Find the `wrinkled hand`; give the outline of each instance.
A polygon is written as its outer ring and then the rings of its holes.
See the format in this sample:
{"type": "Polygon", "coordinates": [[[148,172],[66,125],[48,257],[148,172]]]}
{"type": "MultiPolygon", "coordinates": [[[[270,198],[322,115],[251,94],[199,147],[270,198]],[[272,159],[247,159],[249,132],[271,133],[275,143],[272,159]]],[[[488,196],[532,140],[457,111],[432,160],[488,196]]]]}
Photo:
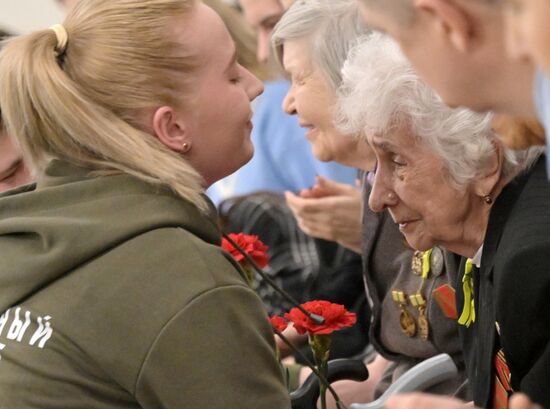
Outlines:
{"type": "Polygon", "coordinates": [[[453,398],[444,396],[434,395],[423,393],[411,393],[409,394],[405,394],[393,396],[386,401],[385,408],[388,409],[431,409],[435,408],[442,409],[470,409],[474,408],[473,404],[469,403],[453,398]]]}
{"type": "Polygon", "coordinates": [[[343,246],[359,253],[361,252],[362,220],[362,201],[360,188],[335,182],[318,176],[315,185],[310,189],[303,189],[298,196],[290,192],[285,193],[287,203],[296,218],[300,228],[307,234],[314,237],[337,242],[343,246]]]}
{"type": "Polygon", "coordinates": [[[512,396],[509,403],[509,409],[544,409],[540,405],[532,403],[528,397],[525,394],[517,393],[513,395],[512,396]]]}

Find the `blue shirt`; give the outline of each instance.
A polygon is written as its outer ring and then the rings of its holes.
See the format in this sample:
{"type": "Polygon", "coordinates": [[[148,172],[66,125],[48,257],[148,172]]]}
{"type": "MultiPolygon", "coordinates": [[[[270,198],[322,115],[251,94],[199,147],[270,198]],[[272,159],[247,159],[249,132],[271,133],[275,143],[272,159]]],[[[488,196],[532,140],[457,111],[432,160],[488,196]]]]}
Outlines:
{"type": "MultiPolygon", "coordinates": [[[[536,77],[535,76],[534,94],[535,104],[538,116],[545,129],[547,146],[547,152],[550,152],[550,77],[543,72],[540,68],[537,68],[536,77]]],[[[550,155],[547,153],[547,173],[550,179],[550,155]]]]}
{"type": "Polygon", "coordinates": [[[282,103],[290,85],[288,81],[282,80],[266,83],[264,92],[260,97],[253,116],[254,127],[251,138],[255,148],[254,156],[252,160],[233,174],[215,183],[208,189],[207,194],[217,206],[221,200],[231,197],[262,191],[282,192],[287,191],[298,191],[302,189],[311,187],[315,181],[315,176],[320,175],[339,182],[353,184],[357,176],[357,170],[332,162],[321,162],[313,156],[311,145],[305,137],[305,130],[299,127],[297,117],[285,114],[282,109],[282,103]]]}

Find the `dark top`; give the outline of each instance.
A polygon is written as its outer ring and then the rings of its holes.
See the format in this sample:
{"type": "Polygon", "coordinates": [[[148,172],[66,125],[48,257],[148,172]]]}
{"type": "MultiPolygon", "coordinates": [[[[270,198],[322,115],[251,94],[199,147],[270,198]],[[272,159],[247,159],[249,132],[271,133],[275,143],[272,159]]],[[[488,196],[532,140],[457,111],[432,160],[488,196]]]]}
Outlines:
{"type": "MultiPolygon", "coordinates": [[[[550,408],[550,305],[549,301],[550,291],[550,186],[546,177],[545,158],[541,157],[533,168],[506,186],[496,201],[491,213],[484,245],[480,271],[474,278],[476,321],[468,328],[461,326],[460,331],[469,376],[473,391],[475,405],[482,407],[490,406],[494,380],[493,360],[498,347],[502,346],[511,372],[512,389],[526,393],[533,401],[550,408]],[[497,333],[495,319],[500,327],[500,338],[497,333]]],[[[457,307],[461,312],[463,303],[462,291],[457,291],[457,307]]]]}

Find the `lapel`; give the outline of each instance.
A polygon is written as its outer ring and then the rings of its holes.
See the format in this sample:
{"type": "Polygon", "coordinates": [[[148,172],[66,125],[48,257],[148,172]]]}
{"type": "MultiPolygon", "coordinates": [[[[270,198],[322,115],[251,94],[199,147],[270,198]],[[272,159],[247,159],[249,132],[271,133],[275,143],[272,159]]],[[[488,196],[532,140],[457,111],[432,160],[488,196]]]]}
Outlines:
{"type": "Polygon", "coordinates": [[[469,337],[469,343],[464,346],[471,349],[469,363],[474,366],[469,371],[473,380],[473,395],[476,405],[484,407],[490,406],[492,391],[492,385],[494,373],[493,362],[499,343],[496,336],[495,323],[496,318],[493,270],[499,246],[506,223],[522,191],[531,172],[526,173],[517,177],[505,187],[497,199],[491,211],[486,236],[484,242],[480,269],[474,277],[476,316],[476,322],[470,330],[474,332],[469,337]]]}
{"type": "Polygon", "coordinates": [[[505,187],[497,199],[491,212],[484,242],[480,273],[482,277],[492,280],[493,269],[495,261],[495,255],[497,252],[498,248],[506,222],[519,197],[525,186],[531,172],[527,172],[517,177],[505,187]]]}

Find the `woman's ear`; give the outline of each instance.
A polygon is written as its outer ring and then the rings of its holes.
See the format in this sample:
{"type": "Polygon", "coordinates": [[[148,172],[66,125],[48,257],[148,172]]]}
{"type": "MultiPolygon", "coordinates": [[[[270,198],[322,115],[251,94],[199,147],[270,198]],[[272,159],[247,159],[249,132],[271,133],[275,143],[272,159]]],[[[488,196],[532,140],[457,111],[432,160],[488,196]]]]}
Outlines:
{"type": "Polygon", "coordinates": [[[440,33],[446,37],[448,43],[452,45],[459,53],[464,53],[469,50],[471,43],[472,23],[467,13],[452,0],[414,0],[414,5],[418,11],[422,11],[432,18],[434,22],[438,27],[440,33]]]}
{"type": "Polygon", "coordinates": [[[162,106],[155,111],[153,115],[153,128],[155,136],[159,139],[159,141],[172,150],[177,152],[186,153],[191,147],[191,140],[185,121],[180,118],[178,118],[173,108],[166,106],[162,106]]]}
{"type": "Polygon", "coordinates": [[[481,174],[477,176],[473,184],[475,193],[479,197],[484,198],[488,196],[494,199],[495,190],[502,188],[502,171],[504,156],[504,149],[501,143],[493,140],[493,144],[495,148],[495,153],[485,165],[485,168],[481,174]]]}

